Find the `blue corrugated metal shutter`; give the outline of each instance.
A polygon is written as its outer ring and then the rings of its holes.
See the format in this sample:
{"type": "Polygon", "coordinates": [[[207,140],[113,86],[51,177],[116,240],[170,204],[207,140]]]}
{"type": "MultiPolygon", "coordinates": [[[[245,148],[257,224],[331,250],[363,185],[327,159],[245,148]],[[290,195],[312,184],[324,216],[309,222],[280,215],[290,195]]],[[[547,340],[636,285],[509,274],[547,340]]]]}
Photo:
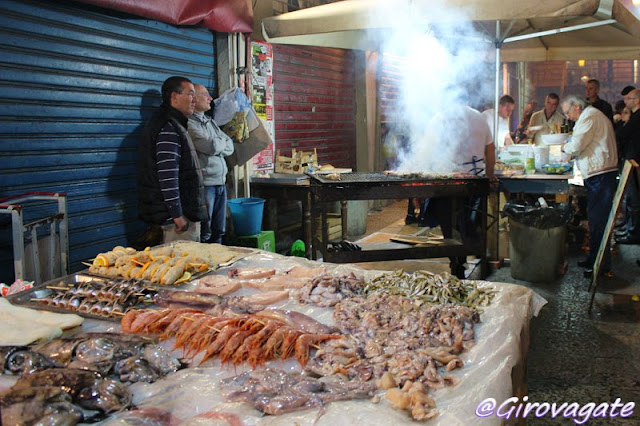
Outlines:
{"type": "MultiPolygon", "coordinates": [[[[32,191],[66,192],[68,196],[71,270],[83,269],[80,262],[116,245],[128,245],[143,231],[144,225],[137,218],[135,180],[138,134],[145,120],[160,101],[159,91],[163,80],[172,75],[183,75],[216,91],[214,34],[207,29],[175,26],[67,1],[41,1],[3,0],[0,6],[0,197],[32,191]]],[[[0,281],[11,280],[13,275],[10,231],[4,222],[0,234],[0,281]]]]}

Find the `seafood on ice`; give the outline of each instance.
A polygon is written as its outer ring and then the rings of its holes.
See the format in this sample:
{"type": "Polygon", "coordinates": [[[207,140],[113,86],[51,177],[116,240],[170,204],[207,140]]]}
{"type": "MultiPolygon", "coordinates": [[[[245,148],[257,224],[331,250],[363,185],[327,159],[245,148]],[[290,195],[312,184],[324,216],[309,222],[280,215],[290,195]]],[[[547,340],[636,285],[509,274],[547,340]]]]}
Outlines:
{"type": "Polygon", "coordinates": [[[95,371],[105,376],[112,375],[122,382],[154,382],[159,378],[178,370],[181,366],[178,360],[167,353],[165,349],[142,337],[115,333],[86,333],[71,338],[57,339],[29,347],[0,347],[0,359],[3,374],[25,375],[44,370],[64,367],[95,371]]]}
{"type": "Polygon", "coordinates": [[[247,362],[254,368],[271,359],[280,358],[284,360],[294,355],[302,366],[308,362],[312,348],[318,348],[320,343],[340,338],[332,329],[302,314],[278,310],[267,310],[259,312],[254,315],[216,316],[190,310],[177,310],[165,309],[160,311],[152,310],[129,311],[121,320],[122,330],[127,333],[152,333],[159,334],[162,340],[175,338],[175,349],[182,349],[185,357],[201,364],[213,357],[220,357],[222,363],[230,362],[236,365],[247,362]]]}
{"type": "Polygon", "coordinates": [[[289,298],[289,290],[275,290],[273,291],[266,291],[244,296],[233,296],[228,298],[227,305],[230,309],[236,312],[249,313],[255,313],[264,309],[271,305],[289,298]]]}
{"type": "Polygon", "coordinates": [[[187,281],[195,274],[209,270],[211,265],[201,258],[192,256],[175,249],[171,246],[163,246],[138,252],[134,249],[119,246],[108,252],[97,255],[89,269],[90,273],[108,277],[144,280],[161,285],[177,285],[187,281]]]}
{"type": "Polygon", "coordinates": [[[242,287],[240,280],[232,278],[226,275],[221,275],[214,274],[205,276],[198,280],[198,284],[193,291],[200,293],[207,293],[219,296],[224,296],[232,293],[238,290],[242,287]]]}
{"type": "Polygon", "coordinates": [[[279,274],[274,268],[237,268],[231,269],[228,273],[231,282],[239,282],[242,287],[264,291],[275,291],[301,288],[318,275],[325,273],[325,269],[321,267],[315,268],[300,266],[296,266],[286,271],[279,274]]]}
{"type": "Polygon", "coordinates": [[[156,292],[141,283],[122,280],[114,281],[93,280],[84,282],[69,284],[61,282],[54,286],[48,286],[47,290],[52,293],[31,301],[38,304],[80,313],[109,318],[120,318],[130,307],[151,302],[156,292]]]}
{"type": "Polygon", "coordinates": [[[5,393],[0,397],[1,419],[3,425],[23,425],[46,424],[74,425],[81,422],[92,422],[102,419],[108,414],[126,409],[131,405],[132,396],[127,386],[114,380],[103,378],[98,372],[68,368],[54,368],[36,372],[23,376],[5,393]]]}
{"type": "Polygon", "coordinates": [[[7,345],[20,346],[29,344],[42,339],[51,339],[60,336],[64,330],[72,328],[81,325],[85,319],[75,314],[65,314],[40,311],[30,308],[13,305],[5,298],[0,297],[0,322],[2,325],[2,331],[0,334],[0,345],[7,345]]]}
{"type": "MultiPolygon", "coordinates": [[[[382,378],[385,373],[391,374],[398,386],[403,387],[410,383],[419,383],[425,395],[431,390],[456,385],[459,379],[446,373],[464,366],[459,355],[474,344],[474,324],[480,321],[478,311],[465,306],[445,305],[425,305],[421,301],[377,291],[366,296],[356,296],[340,301],[334,308],[334,317],[337,326],[347,337],[326,342],[305,365],[306,372],[324,376],[342,374],[365,381],[382,378]]],[[[430,399],[416,395],[425,402],[418,405],[407,405],[415,419],[426,419],[434,415],[430,399]]],[[[409,396],[394,395],[405,399],[409,396]]]]}
{"type": "Polygon", "coordinates": [[[191,291],[167,290],[164,289],[159,291],[154,298],[155,303],[160,306],[168,308],[185,308],[185,307],[203,310],[211,309],[212,308],[225,303],[225,300],[221,297],[214,294],[190,292],[191,291]]]}
{"type": "Polygon", "coordinates": [[[312,304],[322,307],[330,307],[335,305],[346,297],[350,297],[362,289],[364,282],[362,278],[358,278],[353,272],[348,275],[336,276],[329,274],[324,274],[317,276],[309,281],[301,288],[293,292],[295,296],[300,303],[307,304],[312,304]]]}
{"type": "Polygon", "coordinates": [[[362,382],[358,380],[346,380],[337,376],[322,378],[313,378],[301,373],[288,373],[279,369],[266,368],[247,372],[221,381],[221,389],[224,397],[231,402],[241,401],[250,403],[258,410],[266,414],[275,415],[317,407],[322,407],[329,402],[356,399],[366,399],[372,397],[377,388],[373,382],[362,382]]]}

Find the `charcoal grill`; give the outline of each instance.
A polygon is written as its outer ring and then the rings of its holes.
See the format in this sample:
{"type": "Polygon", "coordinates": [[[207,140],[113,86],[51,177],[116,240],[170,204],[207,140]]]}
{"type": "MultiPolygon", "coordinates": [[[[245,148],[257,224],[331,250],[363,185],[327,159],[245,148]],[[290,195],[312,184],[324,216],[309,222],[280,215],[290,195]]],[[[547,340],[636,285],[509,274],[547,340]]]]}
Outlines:
{"type": "MultiPolygon", "coordinates": [[[[486,276],[486,233],[482,232],[478,238],[472,241],[446,240],[442,245],[430,247],[387,248],[378,246],[371,248],[363,243],[361,251],[332,252],[328,250],[330,243],[328,236],[327,215],[327,203],[337,201],[341,202],[342,227],[344,240],[347,223],[347,200],[405,199],[409,198],[450,197],[454,198],[475,195],[481,197],[480,213],[482,229],[486,229],[487,221],[486,209],[489,190],[489,179],[472,175],[459,176],[399,175],[389,175],[382,172],[339,173],[340,180],[327,179],[327,175],[312,175],[313,183],[310,187],[312,194],[312,217],[321,216],[321,231],[319,236],[315,229],[312,232],[314,240],[314,258],[318,258],[315,250],[319,249],[325,261],[337,263],[348,263],[419,258],[448,257],[475,255],[481,259],[481,276],[486,276]]],[[[452,217],[455,224],[456,211],[454,202],[452,217]]]]}
{"type": "Polygon", "coordinates": [[[312,174],[313,179],[319,183],[326,184],[355,183],[364,184],[371,183],[375,184],[396,183],[400,182],[409,183],[421,182],[435,184],[439,182],[443,183],[451,181],[457,181],[461,179],[466,179],[477,180],[483,178],[470,175],[463,177],[456,175],[443,175],[439,176],[435,175],[431,176],[427,175],[409,174],[405,175],[389,174],[382,172],[350,172],[348,173],[338,173],[339,179],[331,179],[327,178],[327,174],[312,174]]]}
{"type": "Polygon", "coordinates": [[[489,183],[487,178],[470,175],[463,177],[453,176],[433,177],[422,175],[394,175],[381,172],[352,172],[352,173],[339,173],[340,180],[328,179],[326,175],[312,175],[314,181],[322,185],[313,185],[320,201],[364,200],[412,198],[428,197],[459,196],[488,193],[489,183]]]}

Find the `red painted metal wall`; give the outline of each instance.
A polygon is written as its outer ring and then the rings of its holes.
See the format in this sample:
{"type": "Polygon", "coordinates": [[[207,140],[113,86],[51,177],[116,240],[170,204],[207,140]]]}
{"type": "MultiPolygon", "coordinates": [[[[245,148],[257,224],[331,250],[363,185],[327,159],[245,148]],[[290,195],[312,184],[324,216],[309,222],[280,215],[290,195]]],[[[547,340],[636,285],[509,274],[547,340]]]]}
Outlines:
{"type": "Polygon", "coordinates": [[[281,154],[289,156],[292,148],[303,150],[317,149],[320,164],[331,164],[337,167],[350,167],[355,169],[356,130],[355,77],[353,52],[348,50],[313,47],[274,45],[274,97],[276,150],[280,150],[281,154]]]}
{"type": "Polygon", "coordinates": [[[400,98],[400,87],[406,66],[405,59],[391,55],[381,55],[378,64],[378,73],[379,78],[378,91],[380,114],[380,118],[381,122],[395,123],[397,120],[397,115],[399,107],[398,102],[400,98]]]}

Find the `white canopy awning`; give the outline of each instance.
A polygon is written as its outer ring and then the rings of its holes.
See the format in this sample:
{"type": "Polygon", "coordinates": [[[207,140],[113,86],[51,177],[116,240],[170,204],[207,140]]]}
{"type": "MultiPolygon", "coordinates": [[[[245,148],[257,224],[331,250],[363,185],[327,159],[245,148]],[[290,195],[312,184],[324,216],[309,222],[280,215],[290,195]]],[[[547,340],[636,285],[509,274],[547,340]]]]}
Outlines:
{"type": "Polygon", "coordinates": [[[437,12],[437,3],[448,10],[460,11],[460,16],[466,16],[492,42],[501,44],[501,61],[538,61],[588,59],[638,59],[640,55],[640,0],[538,0],[527,2],[507,2],[500,0],[443,0],[439,3],[432,0],[346,0],[262,19],[263,38],[270,43],[319,46],[365,50],[378,50],[378,41],[383,39],[385,32],[392,24],[381,10],[405,8],[409,11],[430,8],[435,12],[424,16],[425,24],[453,18],[440,16],[437,12]],[[505,31],[497,41],[495,34],[496,20],[505,31]]]}

